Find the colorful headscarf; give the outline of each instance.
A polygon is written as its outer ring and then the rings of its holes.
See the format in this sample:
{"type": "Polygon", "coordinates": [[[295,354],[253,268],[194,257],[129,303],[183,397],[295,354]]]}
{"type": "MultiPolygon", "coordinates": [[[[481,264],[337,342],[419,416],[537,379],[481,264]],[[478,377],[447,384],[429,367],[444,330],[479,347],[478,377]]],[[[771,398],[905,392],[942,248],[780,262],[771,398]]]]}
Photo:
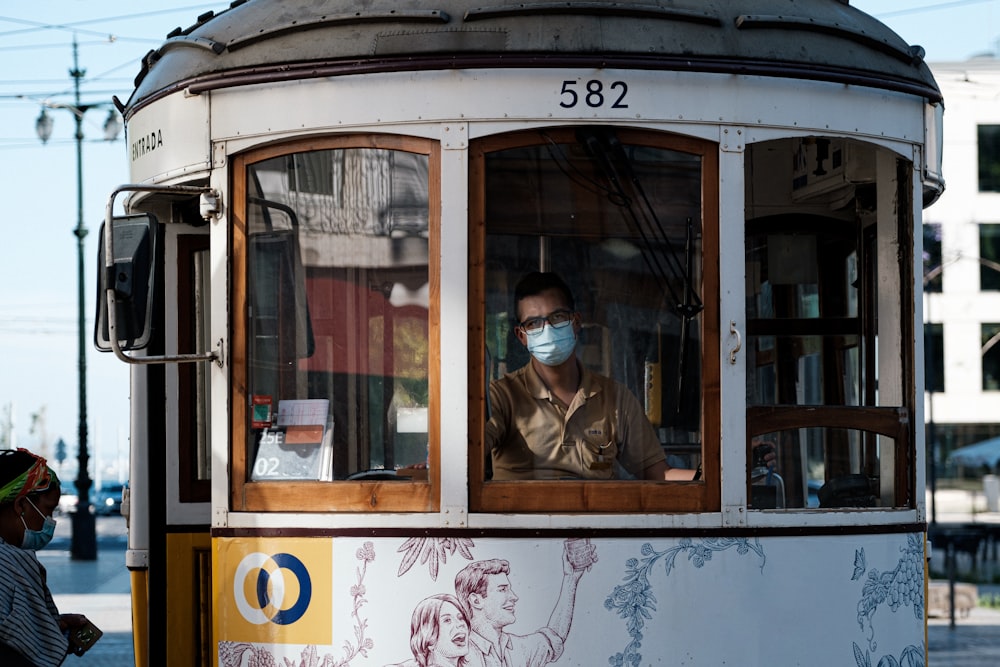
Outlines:
{"type": "Polygon", "coordinates": [[[17,451],[26,454],[35,459],[29,468],[0,488],[0,504],[5,504],[32,493],[37,493],[47,491],[53,483],[59,485],[58,477],[55,472],[47,466],[46,460],[42,457],[36,455],[20,447],[17,451]]]}

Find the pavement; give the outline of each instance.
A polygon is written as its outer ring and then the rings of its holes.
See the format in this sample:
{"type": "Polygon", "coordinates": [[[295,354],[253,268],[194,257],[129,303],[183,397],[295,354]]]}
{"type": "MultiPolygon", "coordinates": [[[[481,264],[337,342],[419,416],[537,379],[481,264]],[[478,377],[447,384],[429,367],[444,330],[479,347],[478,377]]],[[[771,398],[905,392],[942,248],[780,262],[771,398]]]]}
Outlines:
{"type": "Polygon", "coordinates": [[[39,560],[46,569],[48,585],[59,610],[64,613],[82,613],[97,625],[104,633],[98,642],[83,656],[68,656],[62,667],[134,667],[134,661],[129,572],[125,565],[125,554],[127,543],[125,520],[120,515],[95,517],[97,536],[97,558],[91,561],[73,560],[70,554],[72,516],[56,515],[57,523],[55,537],[49,546],[37,553],[39,560]]]}
{"type": "MultiPolygon", "coordinates": [[[[49,586],[61,612],[84,614],[103,630],[104,636],[82,657],[68,656],[63,667],[134,667],[129,574],[123,561],[127,542],[125,523],[121,516],[96,517],[98,556],[95,561],[77,561],[70,558],[71,523],[70,516],[59,516],[55,539],[46,549],[38,552],[39,559],[47,569],[49,586]]],[[[928,620],[928,664],[934,667],[994,667],[1000,665],[1000,609],[977,607],[964,617],[933,617],[928,620]]],[[[948,490],[937,490],[935,511],[937,523],[1000,523],[1000,512],[989,512],[982,493],[948,490]]],[[[994,556],[975,563],[960,554],[957,559],[958,572],[979,567],[979,574],[1000,583],[1000,563],[994,556]]],[[[931,550],[931,570],[944,572],[943,552],[931,550]]],[[[1000,596],[1000,585],[978,585],[979,594],[1000,596]]]]}

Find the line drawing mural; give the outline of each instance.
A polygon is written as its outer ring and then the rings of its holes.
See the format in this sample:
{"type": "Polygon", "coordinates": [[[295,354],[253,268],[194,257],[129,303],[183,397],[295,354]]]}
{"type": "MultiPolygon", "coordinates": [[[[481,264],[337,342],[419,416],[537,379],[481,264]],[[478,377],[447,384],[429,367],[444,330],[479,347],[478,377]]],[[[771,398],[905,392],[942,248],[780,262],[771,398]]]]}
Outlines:
{"type": "Polygon", "coordinates": [[[469,561],[473,559],[471,551],[474,546],[474,541],[469,538],[446,538],[423,537],[406,539],[397,552],[405,554],[399,566],[398,577],[406,574],[419,559],[421,564],[427,563],[429,573],[432,580],[436,581],[439,571],[439,566],[446,563],[448,555],[453,555],[457,552],[462,557],[469,561]]]}
{"type": "MultiPolygon", "coordinates": [[[[465,566],[454,578],[455,595],[441,598],[443,602],[457,601],[468,625],[466,655],[447,655],[447,661],[432,662],[424,640],[418,636],[425,632],[433,633],[434,640],[440,645],[442,629],[447,628],[454,633],[448,643],[453,654],[460,650],[458,638],[462,633],[461,623],[454,623],[454,613],[444,604],[431,603],[439,617],[433,630],[422,630],[422,623],[434,624],[433,619],[422,620],[428,598],[418,604],[411,621],[411,647],[414,657],[388,667],[513,667],[539,667],[559,661],[571,628],[580,579],[598,560],[595,546],[587,539],[566,539],[563,545],[563,576],[557,600],[546,625],[529,634],[519,635],[506,632],[506,628],[516,621],[516,604],[519,599],[508,578],[511,572],[509,561],[497,558],[475,561],[465,566]],[[446,624],[444,614],[451,615],[446,624]]],[[[424,550],[426,545],[411,544],[412,538],[399,549],[407,553],[407,568],[400,567],[401,572],[408,570],[416,558],[410,557],[418,548],[424,550]]],[[[455,546],[464,556],[472,546],[471,541],[462,548],[455,546]]],[[[437,568],[431,568],[431,576],[436,579],[437,568]]],[[[444,553],[433,549],[426,549],[428,553],[444,553]]]]}
{"type": "MultiPolygon", "coordinates": [[[[923,563],[924,553],[921,534],[907,534],[907,543],[899,548],[902,555],[893,569],[883,572],[875,568],[868,570],[857,609],[857,619],[868,645],[864,650],[855,642],[853,648],[857,667],[872,667],[871,653],[877,650],[878,644],[873,618],[879,607],[885,605],[895,614],[901,606],[910,606],[914,617],[922,621],[924,614],[923,563]]],[[[913,644],[904,648],[898,659],[891,655],[883,656],[876,664],[880,667],[924,667],[924,651],[922,646],[913,644]]],[[[861,579],[865,574],[867,563],[864,548],[855,550],[853,581],[861,579]]]]}
{"type": "Polygon", "coordinates": [[[683,538],[677,546],[657,552],[650,543],[644,543],[640,548],[642,559],[631,558],[626,561],[626,570],[623,583],[616,586],[604,602],[605,608],[616,613],[625,620],[630,641],[622,651],[609,657],[608,662],[615,667],[638,666],[642,659],[641,648],[645,624],[656,610],[657,601],[652,591],[650,575],[654,566],[662,559],[665,575],[669,576],[675,566],[675,560],[679,554],[685,553],[688,560],[697,568],[701,568],[712,559],[714,553],[726,551],[735,548],[739,555],[746,555],[752,552],[758,555],[762,572],[767,558],[758,538],[708,538],[696,542],[689,538],[683,538]]]}

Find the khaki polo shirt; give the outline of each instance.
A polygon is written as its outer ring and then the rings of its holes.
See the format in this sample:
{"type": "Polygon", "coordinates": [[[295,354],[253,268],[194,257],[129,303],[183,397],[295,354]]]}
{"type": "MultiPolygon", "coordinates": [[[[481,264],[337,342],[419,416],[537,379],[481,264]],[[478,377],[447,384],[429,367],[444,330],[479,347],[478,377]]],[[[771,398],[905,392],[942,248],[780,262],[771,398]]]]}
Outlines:
{"type": "Polygon", "coordinates": [[[665,459],[662,447],[637,398],[621,383],[581,368],[580,386],[570,405],[565,405],[546,387],[529,362],[522,368],[490,383],[490,418],[486,427],[486,444],[492,454],[493,480],[578,478],[589,479],[613,479],[625,477],[617,466],[640,479],[644,469],[665,459]]]}

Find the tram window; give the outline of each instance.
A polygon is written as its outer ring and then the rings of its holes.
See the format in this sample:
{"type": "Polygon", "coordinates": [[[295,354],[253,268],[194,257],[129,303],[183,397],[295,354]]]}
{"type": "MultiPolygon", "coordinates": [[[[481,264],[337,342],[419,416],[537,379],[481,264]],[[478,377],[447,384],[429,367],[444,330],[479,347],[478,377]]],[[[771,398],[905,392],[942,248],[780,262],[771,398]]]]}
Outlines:
{"type": "Polygon", "coordinates": [[[747,453],[749,462],[748,496],[751,509],[849,506],[844,498],[856,492],[875,499],[864,507],[913,507],[912,437],[908,396],[912,396],[912,306],[908,297],[912,268],[905,253],[898,252],[912,243],[913,223],[908,185],[913,173],[901,160],[875,177],[875,154],[852,144],[844,149],[846,168],[863,184],[817,183],[807,195],[783,192],[775,183],[795,181],[791,170],[761,169],[768,159],[795,152],[789,141],[753,148],[748,163],[769,176],[750,181],[748,211],[767,208],[791,211],[749,220],[745,224],[747,453]],[[763,438],[775,447],[776,466],[770,470],[755,465],[751,447],[763,438]],[[889,188],[897,202],[888,213],[877,209],[877,201],[893,199],[877,188],[889,188]],[[817,502],[819,487],[825,488],[826,502],[817,502]]]}
{"type": "Polygon", "coordinates": [[[715,288],[716,219],[710,193],[715,187],[714,147],[657,134],[603,128],[549,129],[483,140],[473,152],[472,173],[483,177],[471,187],[484,222],[482,236],[473,239],[473,290],[481,295],[483,325],[474,338],[473,358],[485,359],[470,386],[484,387],[482,403],[473,402],[473,418],[482,419],[475,431],[485,433],[482,448],[472,461],[473,504],[485,509],[558,510],[594,509],[635,511],[652,502],[658,509],[708,508],[717,489],[717,408],[714,396],[704,388],[717,377],[717,356],[710,352],[717,328],[715,288]],[[487,385],[529,364],[528,351],[516,337],[515,284],[532,270],[557,273],[570,287],[580,319],[576,358],[587,371],[616,380],[637,398],[669,465],[693,471],[699,464],[713,468],[698,482],[664,486],[660,497],[637,490],[636,473],[610,462],[586,465],[588,439],[573,442],[580,464],[568,453],[563,466],[542,467],[541,456],[527,457],[511,467],[501,458],[494,467],[490,450],[497,429],[488,423],[487,385]],[[624,480],[620,491],[607,490],[608,495],[569,491],[573,480],[624,480]],[[540,496],[505,489],[523,479],[559,479],[540,496]]]}
{"type": "Polygon", "coordinates": [[[872,405],[875,379],[870,357],[874,352],[874,333],[871,322],[864,317],[863,304],[871,302],[871,276],[862,276],[861,266],[867,249],[859,244],[860,230],[839,220],[818,220],[810,216],[781,217],[749,225],[747,234],[748,332],[747,350],[748,398],[749,405],[789,404],[806,405],[872,405]]]}
{"type": "MultiPolygon", "coordinates": [[[[270,151],[261,158],[245,157],[243,216],[245,223],[246,327],[239,338],[246,355],[245,406],[233,428],[244,438],[242,482],[250,494],[265,498],[274,482],[359,481],[419,482],[428,480],[427,463],[436,433],[431,396],[432,340],[429,256],[433,233],[429,200],[431,160],[429,143],[393,138],[355,140],[340,137],[324,148],[311,143],[308,150],[270,151]]],[[[323,497],[322,507],[346,506],[367,509],[414,509],[427,496],[401,490],[379,494],[384,502],[373,508],[363,490],[338,492],[337,498],[323,497]]]]}
{"type": "Polygon", "coordinates": [[[842,508],[875,508],[883,505],[882,492],[884,488],[889,494],[889,506],[893,505],[891,492],[894,483],[891,478],[882,483],[882,459],[893,460],[897,443],[890,437],[854,429],[812,427],[786,430],[754,436],[752,444],[766,443],[775,449],[776,465],[772,467],[764,465],[761,457],[750,453],[749,504],[751,509],[842,508]]]}

